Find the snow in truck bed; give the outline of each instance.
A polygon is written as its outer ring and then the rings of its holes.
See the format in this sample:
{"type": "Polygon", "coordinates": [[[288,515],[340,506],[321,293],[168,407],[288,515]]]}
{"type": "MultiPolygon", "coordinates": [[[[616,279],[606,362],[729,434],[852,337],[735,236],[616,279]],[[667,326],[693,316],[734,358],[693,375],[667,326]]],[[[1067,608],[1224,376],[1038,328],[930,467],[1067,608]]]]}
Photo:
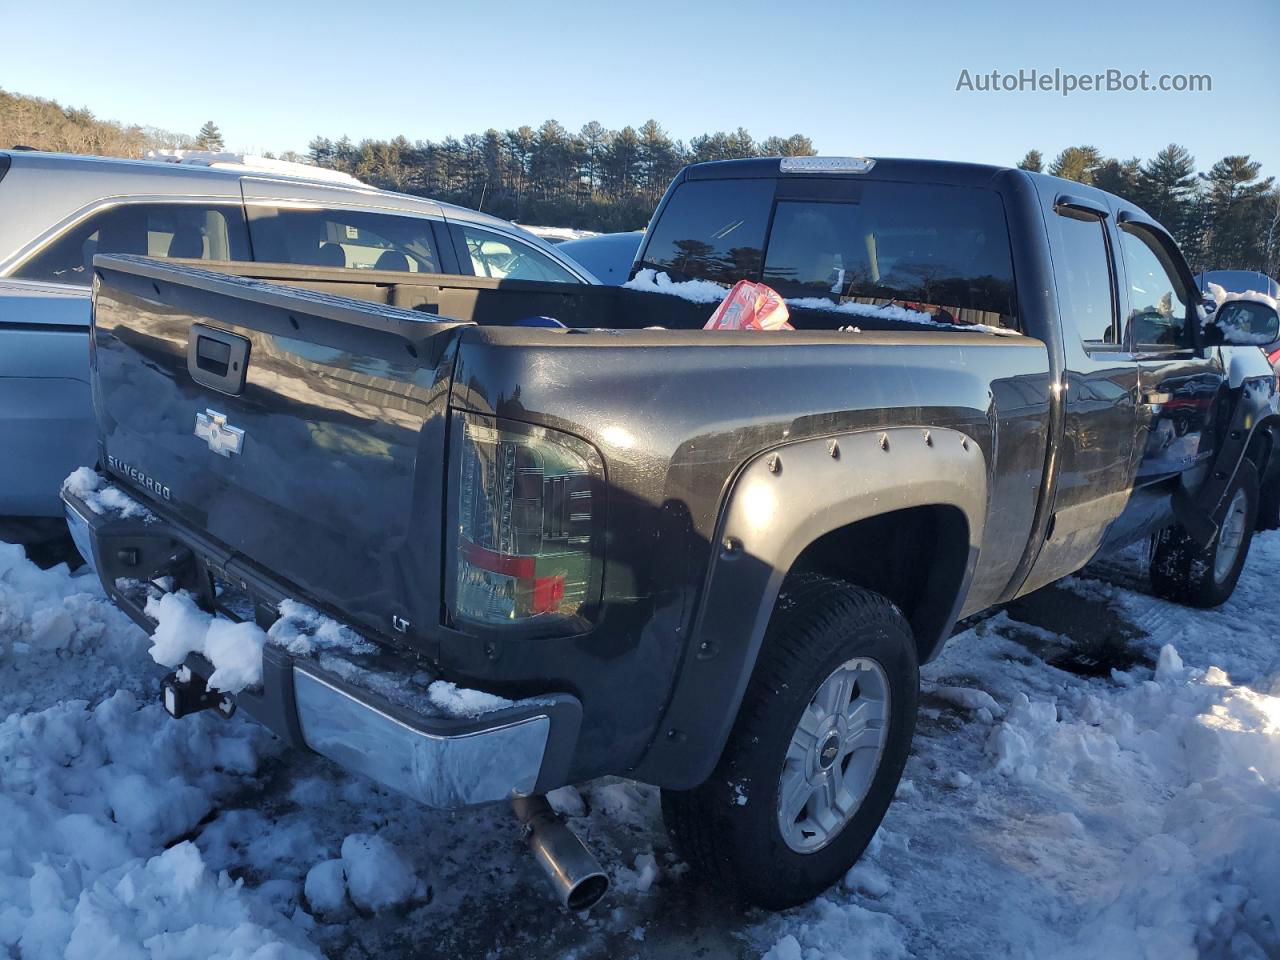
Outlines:
{"type": "Polygon", "coordinates": [[[600,855],[616,890],[586,916],[557,910],[509,812],[500,806],[455,814],[428,811],[302,752],[286,751],[251,720],[202,714],[173,722],[158,705],[159,668],[146,656],[150,641],[104,599],[91,574],[35,568],[15,545],[0,550],[0,956],[43,958],[290,958],[316,955],[398,957],[767,957],[771,960],[1028,957],[1259,960],[1280,956],[1280,662],[1274,599],[1280,532],[1259,535],[1234,599],[1215,612],[1177,608],[1139,592],[1140,576],[1077,577],[1054,589],[1058,609],[1085,610],[1067,638],[1016,606],[953,638],[941,658],[925,668],[919,734],[896,801],[862,862],[815,903],[776,915],[735,908],[690,876],[663,836],[656,790],[612,778],[557,792],[551,799],[600,855]],[[1050,649],[1090,642],[1109,631],[1109,618],[1132,628],[1136,665],[1091,679],[1047,665],[1050,649]]]}

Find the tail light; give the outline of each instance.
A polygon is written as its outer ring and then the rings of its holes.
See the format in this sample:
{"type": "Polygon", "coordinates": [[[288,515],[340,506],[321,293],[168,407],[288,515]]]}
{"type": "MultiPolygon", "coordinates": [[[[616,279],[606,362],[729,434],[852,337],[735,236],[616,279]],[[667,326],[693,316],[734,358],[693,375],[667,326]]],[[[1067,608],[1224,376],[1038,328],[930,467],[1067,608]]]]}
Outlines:
{"type": "Polygon", "coordinates": [[[1268,359],[1273,365],[1280,364],[1280,349],[1278,349],[1269,354],[1268,359]]]}
{"type": "Polygon", "coordinates": [[[456,412],[453,421],[451,501],[453,511],[450,581],[447,592],[449,609],[455,625],[465,631],[512,627],[531,627],[537,630],[575,632],[587,629],[600,593],[604,477],[601,457],[588,443],[559,431],[456,412]]]}

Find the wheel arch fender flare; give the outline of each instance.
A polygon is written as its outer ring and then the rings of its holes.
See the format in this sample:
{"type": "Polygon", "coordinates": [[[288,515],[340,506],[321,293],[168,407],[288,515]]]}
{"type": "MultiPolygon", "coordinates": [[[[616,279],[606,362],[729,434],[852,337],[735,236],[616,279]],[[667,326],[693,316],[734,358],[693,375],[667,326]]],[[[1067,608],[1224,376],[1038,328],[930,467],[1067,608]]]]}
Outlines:
{"type": "Polygon", "coordinates": [[[668,788],[686,789],[701,783],[714,769],[737,715],[783,581],[802,551],[825,535],[861,521],[916,507],[944,507],[963,518],[967,547],[954,595],[934,599],[946,609],[936,618],[938,636],[916,639],[921,650],[931,651],[948,635],[962,606],[976,564],[987,511],[988,465],[982,448],[972,436],[952,428],[896,427],[795,441],[758,454],[737,473],[722,504],[706,578],[673,692],[650,745],[636,772],[636,778],[668,788]]]}

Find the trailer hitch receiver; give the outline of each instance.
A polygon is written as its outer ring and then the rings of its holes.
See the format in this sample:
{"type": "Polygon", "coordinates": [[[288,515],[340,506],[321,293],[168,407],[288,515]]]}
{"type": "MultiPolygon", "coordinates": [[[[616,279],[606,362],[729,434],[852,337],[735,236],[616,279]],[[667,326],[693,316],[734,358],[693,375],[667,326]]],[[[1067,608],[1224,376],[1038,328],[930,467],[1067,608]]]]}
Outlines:
{"type": "Polygon", "coordinates": [[[215,710],[226,719],[235,713],[237,703],[228,695],[210,690],[203,679],[184,665],[162,680],[162,702],[167,713],[175,719],[206,710],[215,710]]]}

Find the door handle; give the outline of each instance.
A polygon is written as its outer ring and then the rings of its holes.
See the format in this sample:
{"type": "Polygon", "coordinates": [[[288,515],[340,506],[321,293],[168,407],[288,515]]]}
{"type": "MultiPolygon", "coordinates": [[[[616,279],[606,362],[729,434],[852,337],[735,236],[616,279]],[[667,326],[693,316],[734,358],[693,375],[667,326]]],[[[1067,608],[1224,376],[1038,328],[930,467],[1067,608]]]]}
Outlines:
{"type": "Polygon", "coordinates": [[[250,341],[243,337],[196,322],[190,328],[188,341],[187,366],[189,374],[198,383],[228,395],[236,395],[243,392],[250,349],[250,341]]]}

